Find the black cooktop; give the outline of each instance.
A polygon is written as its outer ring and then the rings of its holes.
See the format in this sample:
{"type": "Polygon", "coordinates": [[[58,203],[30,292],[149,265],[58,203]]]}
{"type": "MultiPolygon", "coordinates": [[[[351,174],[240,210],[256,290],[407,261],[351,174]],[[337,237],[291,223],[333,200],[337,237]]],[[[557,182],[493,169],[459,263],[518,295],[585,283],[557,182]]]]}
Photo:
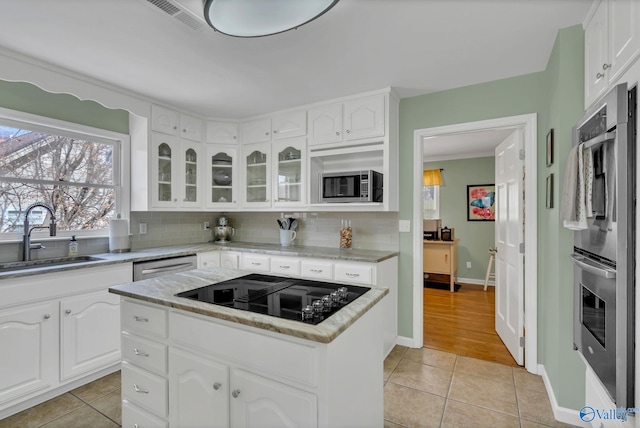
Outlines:
{"type": "Polygon", "coordinates": [[[251,274],[244,276],[179,293],[176,296],[217,305],[288,319],[295,320],[311,324],[318,324],[368,291],[370,287],[365,287],[266,275],[251,274]]]}

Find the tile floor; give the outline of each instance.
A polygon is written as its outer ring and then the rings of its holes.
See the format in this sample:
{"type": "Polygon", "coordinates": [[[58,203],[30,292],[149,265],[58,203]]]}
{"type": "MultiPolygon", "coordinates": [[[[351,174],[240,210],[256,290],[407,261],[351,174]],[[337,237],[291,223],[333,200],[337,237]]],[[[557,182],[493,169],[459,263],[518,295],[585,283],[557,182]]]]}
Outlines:
{"type": "Polygon", "coordinates": [[[505,427],[524,428],[547,427],[565,427],[572,426],[555,421],[550,402],[541,377],[528,373],[525,369],[458,355],[428,348],[415,349],[396,346],[385,360],[384,371],[384,402],[385,428],[410,427],[505,427]]]}
{"type": "MultiPolygon", "coordinates": [[[[555,421],[547,394],[540,376],[530,374],[523,369],[426,348],[416,349],[396,346],[385,361],[384,368],[384,428],[411,427],[512,427],[516,428],[561,427],[570,426],[555,421]]],[[[116,372],[43,403],[0,421],[0,428],[113,428],[121,426],[120,372],[116,372]]]]}

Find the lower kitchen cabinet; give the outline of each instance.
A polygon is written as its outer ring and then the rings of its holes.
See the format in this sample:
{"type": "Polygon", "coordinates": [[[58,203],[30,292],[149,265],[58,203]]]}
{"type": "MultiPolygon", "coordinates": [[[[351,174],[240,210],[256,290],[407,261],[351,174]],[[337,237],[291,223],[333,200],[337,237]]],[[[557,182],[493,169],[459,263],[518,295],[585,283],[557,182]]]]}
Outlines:
{"type": "Polygon", "coordinates": [[[0,406],[0,420],[6,417],[103,376],[118,369],[120,361],[120,304],[118,297],[108,293],[108,286],[132,281],[132,263],[121,264],[35,275],[2,280],[0,291],[0,406]]]}
{"type": "Polygon", "coordinates": [[[27,305],[4,311],[0,311],[0,343],[3,349],[0,353],[0,406],[16,398],[38,391],[44,390],[56,383],[58,371],[57,362],[58,362],[57,343],[58,307],[55,301],[29,305],[27,305]]]}
{"type": "Polygon", "coordinates": [[[186,311],[122,297],[124,359],[122,372],[123,426],[216,427],[294,427],[381,426],[383,422],[382,363],[382,337],[379,332],[383,312],[380,305],[376,305],[330,343],[319,343],[251,327],[243,326],[186,311]],[[133,324],[125,324],[124,319],[148,312],[146,308],[164,311],[156,320],[166,320],[167,335],[149,333],[133,324]],[[147,364],[147,357],[135,360],[127,349],[129,345],[145,355],[149,349],[159,351],[167,346],[168,364],[165,374],[147,364]]]}
{"type": "Polygon", "coordinates": [[[61,379],[65,380],[102,367],[120,359],[120,306],[119,297],[105,290],[78,296],[62,299],[60,303],[61,321],[61,379]]]}
{"type": "Polygon", "coordinates": [[[169,354],[170,392],[170,414],[171,426],[180,427],[192,427],[205,426],[213,428],[229,428],[229,399],[230,395],[229,376],[229,370],[227,366],[179,349],[171,349],[169,354]]]}

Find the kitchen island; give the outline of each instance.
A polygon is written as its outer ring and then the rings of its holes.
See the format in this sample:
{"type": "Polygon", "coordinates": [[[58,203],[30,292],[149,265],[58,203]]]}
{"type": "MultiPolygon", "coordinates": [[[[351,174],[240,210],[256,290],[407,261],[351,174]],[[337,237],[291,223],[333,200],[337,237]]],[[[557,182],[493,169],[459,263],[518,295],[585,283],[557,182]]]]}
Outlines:
{"type": "Polygon", "coordinates": [[[217,268],[192,271],[111,287],[110,291],[122,296],[121,310],[123,357],[122,370],[123,426],[145,425],[162,426],[269,426],[340,427],[383,426],[383,389],[382,305],[378,304],[388,293],[388,288],[376,286],[317,325],[313,325],[176,297],[177,293],[242,276],[249,272],[217,268]]]}

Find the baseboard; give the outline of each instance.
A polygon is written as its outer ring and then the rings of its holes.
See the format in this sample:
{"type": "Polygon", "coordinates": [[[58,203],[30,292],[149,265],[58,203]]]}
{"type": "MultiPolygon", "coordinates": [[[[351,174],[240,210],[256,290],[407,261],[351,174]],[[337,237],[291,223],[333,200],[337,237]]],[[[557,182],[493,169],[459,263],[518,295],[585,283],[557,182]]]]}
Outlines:
{"type": "Polygon", "coordinates": [[[414,342],[413,338],[400,336],[397,336],[396,343],[397,345],[414,348],[419,347],[414,344],[414,342]]]}
{"type": "Polygon", "coordinates": [[[546,371],[544,365],[540,364],[538,366],[538,374],[542,376],[545,387],[551,403],[553,413],[556,420],[558,421],[576,426],[585,427],[589,427],[590,425],[581,420],[578,410],[562,407],[559,406],[546,371]]]}
{"type": "MultiPolygon", "coordinates": [[[[458,278],[456,283],[462,283],[480,285],[484,285],[484,280],[471,278],[458,278]]],[[[495,286],[495,282],[491,280],[492,281],[488,281],[488,286],[495,286]]]]}

